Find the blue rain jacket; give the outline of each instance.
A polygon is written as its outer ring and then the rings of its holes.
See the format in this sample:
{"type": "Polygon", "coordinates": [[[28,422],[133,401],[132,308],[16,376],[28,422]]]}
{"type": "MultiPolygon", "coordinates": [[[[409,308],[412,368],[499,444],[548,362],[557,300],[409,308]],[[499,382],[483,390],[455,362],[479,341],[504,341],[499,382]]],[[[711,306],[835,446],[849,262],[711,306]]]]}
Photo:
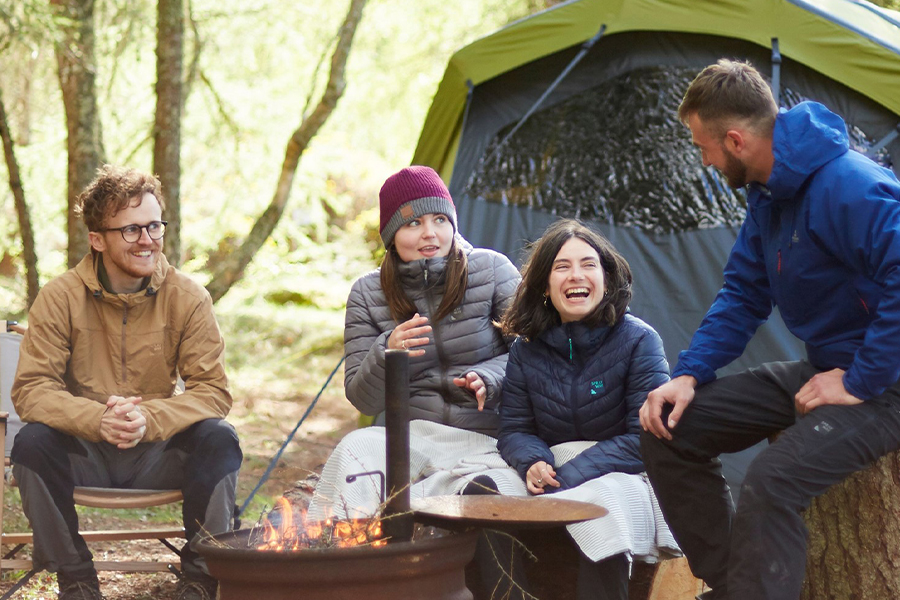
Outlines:
{"type": "Polygon", "coordinates": [[[686,351],[681,353],[673,376],[692,375],[702,384],[714,379],[716,370],[740,356],[753,334],[777,305],[787,328],[806,344],[809,361],[820,370],[845,369],[844,384],[848,392],[864,401],[878,395],[900,378],[900,184],[894,174],[850,148],[844,120],[818,103],[805,102],[778,114],[773,135],[774,168],[766,185],[754,183],[748,187],[748,212],[724,271],[724,284],[686,351]]]}

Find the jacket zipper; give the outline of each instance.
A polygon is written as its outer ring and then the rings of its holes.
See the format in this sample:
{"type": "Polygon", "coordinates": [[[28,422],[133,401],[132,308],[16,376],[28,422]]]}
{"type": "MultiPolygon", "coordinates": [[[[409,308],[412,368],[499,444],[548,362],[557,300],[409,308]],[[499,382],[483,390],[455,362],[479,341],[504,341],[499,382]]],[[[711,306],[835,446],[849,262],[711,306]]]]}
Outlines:
{"type": "MultiPolygon", "coordinates": [[[[450,398],[450,390],[447,382],[448,366],[442,343],[440,326],[436,323],[432,321],[432,332],[434,337],[435,347],[439,359],[440,371],[441,390],[444,398],[450,398]]],[[[424,289],[426,301],[429,311],[429,318],[432,319],[435,313],[434,307],[434,303],[431,291],[428,287],[428,265],[427,260],[423,271],[424,283],[424,289]]],[[[450,425],[450,403],[445,400],[443,412],[443,424],[450,425]]]]}
{"type": "Polygon", "coordinates": [[[782,264],[782,254],[780,248],[777,252],[777,274],[779,275],[781,274],[782,264]]]}
{"type": "Polygon", "coordinates": [[[864,299],[860,296],[859,295],[859,299],[861,304],[867,315],[870,313],[869,308],[867,304],[864,299]]]}
{"type": "MultiPolygon", "coordinates": [[[[575,428],[577,439],[583,439],[580,424],[578,421],[576,408],[578,395],[578,388],[580,384],[578,374],[573,371],[572,386],[570,389],[570,408],[572,416],[572,422],[575,428]]],[[[569,347],[569,364],[574,367],[574,357],[573,344],[571,336],[571,332],[567,323],[566,327],[569,347]]]]}
{"type": "Polygon", "coordinates": [[[123,311],[121,345],[121,355],[122,377],[122,383],[125,384],[127,379],[126,370],[126,334],[127,318],[128,306],[126,305],[123,311]]]}

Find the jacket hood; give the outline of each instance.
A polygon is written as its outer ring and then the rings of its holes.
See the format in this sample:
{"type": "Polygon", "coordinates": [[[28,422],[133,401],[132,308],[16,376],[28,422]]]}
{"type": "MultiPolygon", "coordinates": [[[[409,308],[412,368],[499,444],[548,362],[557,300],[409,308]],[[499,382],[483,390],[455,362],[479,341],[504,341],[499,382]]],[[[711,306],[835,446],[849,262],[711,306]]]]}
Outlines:
{"type": "Polygon", "coordinates": [[[169,265],[165,256],[160,252],[156,266],[147,287],[133,294],[114,294],[104,289],[100,282],[98,272],[101,254],[91,250],[79,263],[75,268],[75,272],[89,290],[93,296],[112,300],[119,299],[127,303],[136,298],[142,298],[155,295],[164,281],[169,269],[169,265]]]}
{"type": "Polygon", "coordinates": [[[775,162],[767,186],[774,198],[793,198],[809,176],[823,165],[848,151],[849,143],[846,126],[841,118],[821,104],[814,102],[803,102],[788,110],[782,109],[777,116],[773,134],[773,151],[775,162]]]}

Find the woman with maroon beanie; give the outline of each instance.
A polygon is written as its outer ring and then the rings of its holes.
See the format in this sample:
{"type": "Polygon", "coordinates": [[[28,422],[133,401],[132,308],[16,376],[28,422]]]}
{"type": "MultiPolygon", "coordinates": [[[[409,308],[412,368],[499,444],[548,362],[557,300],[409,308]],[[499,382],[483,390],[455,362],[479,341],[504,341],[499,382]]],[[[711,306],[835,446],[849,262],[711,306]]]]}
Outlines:
{"type": "Polygon", "coordinates": [[[376,477],[360,477],[347,484],[347,475],[385,470],[385,439],[383,425],[386,349],[409,350],[411,497],[482,491],[481,483],[496,491],[491,466],[507,470],[496,448],[500,391],[506,369],[508,346],[497,325],[520,280],[518,269],[503,255],[489,249],[473,248],[458,232],[455,206],[446,186],[435,171],[422,165],[404,168],[387,179],[380,191],[380,232],[386,251],[381,267],[359,278],[352,287],[347,304],[344,335],[346,396],[361,413],[375,416],[375,426],[353,431],[340,442],[325,466],[310,509],[313,518],[330,512],[336,518],[370,516],[378,511],[381,491],[376,477]]]}

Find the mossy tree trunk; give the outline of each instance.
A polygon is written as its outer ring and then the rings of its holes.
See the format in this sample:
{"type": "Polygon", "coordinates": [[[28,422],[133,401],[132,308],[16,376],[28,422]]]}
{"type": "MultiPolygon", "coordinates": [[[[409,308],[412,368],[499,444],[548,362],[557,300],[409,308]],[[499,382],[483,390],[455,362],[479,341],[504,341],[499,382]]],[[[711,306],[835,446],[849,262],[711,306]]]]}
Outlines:
{"type": "Polygon", "coordinates": [[[158,0],[157,67],[156,93],[157,99],[154,130],[153,171],[159,177],[166,202],[164,218],[168,223],[165,238],[165,252],[170,265],[181,266],[180,177],[180,146],[183,99],[182,74],[183,68],[184,12],[183,0],[158,0]]]}
{"type": "Polygon", "coordinates": [[[67,122],[68,200],[68,246],[67,263],[70,268],[75,266],[89,249],[87,230],[74,211],[78,195],[94,178],[97,170],[103,161],[104,153],[96,90],[97,67],[95,55],[94,0],[51,0],[51,4],[60,18],[62,39],[56,45],[58,72],[67,122]]]}
{"type": "Polygon", "coordinates": [[[867,469],[857,473],[814,500],[805,517],[809,531],[809,538],[806,580],[800,600],[895,600],[900,598],[900,453],[893,453],[884,457],[867,469]]]}
{"type": "Polygon", "coordinates": [[[18,164],[15,155],[13,139],[9,126],[7,113],[0,93],[0,138],[2,145],[9,176],[9,186],[13,195],[23,247],[23,255],[26,273],[27,290],[27,305],[29,309],[36,298],[40,288],[34,234],[29,209],[25,199],[25,195],[18,164]]]}

